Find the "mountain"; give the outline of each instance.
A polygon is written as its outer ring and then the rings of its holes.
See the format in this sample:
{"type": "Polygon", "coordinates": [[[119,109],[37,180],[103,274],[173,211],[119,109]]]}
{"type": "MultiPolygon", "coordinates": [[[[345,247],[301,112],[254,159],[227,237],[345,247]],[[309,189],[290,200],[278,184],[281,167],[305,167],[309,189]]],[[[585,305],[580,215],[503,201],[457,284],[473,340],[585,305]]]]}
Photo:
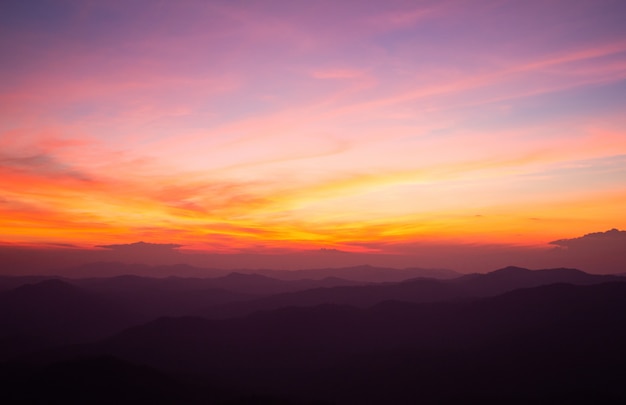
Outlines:
{"type": "Polygon", "coordinates": [[[97,278],[114,277],[122,275],[133,275],[154,278],[178,277],[185,278],[211,278],[224,277],[231,273],[256,274],[280,280],[299,280],[303,279],[318,280],[329,278],[337,278],[361,282],[384,282],[399,281],[419,277],[443,279],[457,278],[460,274],[451,270],[441,269],[408,268],[404,269],[380,267],[365,265],[348,267],[294,270],[248,269],[229,270],[225,269],[198,267],[186,264],[156,266],[136,263],[131,264],[119,262],[96,262],[55,270],[55,275],[72,278],[97,278]]]}
{"type": "MultiPolygon", "coordinates": [[[[223,276],[212,278],[193,278],[173,276],[163,278],[139,276],[130,274],[111,277],[64,279],[68,283],[95,291],[108,292],[139,292],[148,290],[173,291],[227,290],[232,293],[243,295],[270,295],[285,292],[304,290],[314,288],[353,285],[361,285],[365,283],[333,277],[313,280],[309,279],[287,280],[272,278],[258,274],[233,272],[223,276]]],[[[24,284],[33,278],[7,277],[3,280],[0,280],[0,284],[16,286],[24,284]]],[[[37,282],[51,277],[38,276],[37,282]]]]}
{"type": "Polygon", "coordinates": [[[259,275],[234,273],[223,277],[195,279],[178,277],[152,278],[130,275],[107,278],[75,279],[44,278],[44,276],[3,278],[4,287],[19,285],[19,287],[0,293],[0,358],[54,344],[83,342],[91,339],[100,338],[134,324],[143,323],[162,316],[181,316],[196,312],[202,308],[213,307],[281,292],[301,290],[320,286],[353,285],[358,283],[336,278],[320,280],[300,280],[290,281],[273,279],[259,275]]]}
{"type": "Polygon", "coordinates": [[[229,303],[219,306],[209,307],[194,314],[216,319],[241,316],[264,310],[269,310],[292,306],[314,306],[324,304],[346,305],[363,308],[368,307],[387,300],[399,300],[409,302],[436,302],[456,300],[471,296],[458,286],[446,283],[440,280],[426,279],[418,279],[399,283],[387,283],[359,286],[345,286],[325,288],[317,288],[289,293],[283,293],[251,300],[229,303]]]}
{"type": "Polygon", "coordinates": [[[60,277],[51,276],[33,275],[26,276],[0,276],[0,293],[6,291],[11,290],[24,285],[29,284],[34,284],[43,281],[51,279],[63,279],[60,277]]]}
{"type": "Polygon", "coordinates": [[[334,305],[300,308],[293,307],[257,313],[243,318],[220,320],[196,318],[163,318],[127,330],[101,343],[81,348],[83,355],[113,355],[126,361],[143,364],[173,373],[190,373],[225,384],[238,384],[251,390],[310,401],[324,400],[336,403],[453,403],[475,401],[490,403],[515,402],[520,403],[588,401],[618,403],[626,399],[626,390],[623,386],[626,330],[626,282],[613,282],[586,286],[556,284],[514,291],[498,296],[469,302],[417,304],[390,301],[365,309],[334,305]]]}
{"type": "Polygon", "coordinates": [[[417,278],[395,283],[386,283],[357,286],[345,286],[329,288],[318,288],[290,293],[286,293],[244,301],[235,302],[204,309],[193,314],[216,319],[245,315],[261,310],[269,310],[289,306],[313,306],[329,303],[361,307],[368,307],[387,300],[396,300],[416,303],[464,300],[492,296],[517,289],[559,283],[567,283],[577,285],[586,285],[614,281],[620,281],[624,279],[617,276],[591,275],[575,269],[561,269],[531,270],[514,267],[508,267],[485,274],[473,274],[449,280],[441,280],[417,278]]]}
{"type": "Polygon", "coordinates": [[[59,269],[54,270],[55,274],[71,278],[91,278],[95,277],[99,278],[114,277],[124,275],[132,275],[155,278],[162,278],[171,276],[186,277],[216,277],[223,276],[231,272],[230,270],[197,267],[186,264],[164,265],[150,265],[138,263],[106,262],[93,262],[74,267],[59,269]]]}
{"type": "Polygon", "coordinates": [[[197,385],[188,383],[150,367],[135,364],[110,356],[96,356],[88,358],[81,358],[63,361],[42,367],[27,367],[10,364],[0,365],[0,374],[3,402],[7,404],[56,404],[60,405],[73,404],[139,404],[143,403],[158,404],[196,403],[212,404],[225,398],[223,390],[209,384],[197,385]]]}
{"type": "Polygon", "coordinates": [[[136,322],[144,322],[160,316],[181,316],[195,311],[200,308],[251,299],[256,296],[216,288],[206,287],[201,283],[194,285],[192,279],[184,279],[181,283],[169,282],[165,279],[154,279],[131,276],[121,276],[113,278],[90,280],[80,280],[74,281],[88,291],[103,296],[134,314],[136,322]]]}
{"type": "Polygon", "coordinates": [[[286,280],[278,279],[259,274],[250,274],[234,272],[225,276],[211,279],[206,279],[202,282],[231,291],[257,295],[269,295],[287,292],[299,291],[316,288],[326,288],[340,286],[349,286],[363,284],[360,282],[342,279],[338,277],[328,277],[321,279],[306,279],[286,280]]]}
{"type": "Polygon", "coordinates": [[[418,277],[423,278],[448,279],[459,277],[461,275],[453,270],[443,269],[405,268],[405,269],[377,267],[366,265],[337,268],[307,269],[287,271],[281,270],[256,270],[253,272],[275,278],[292,280],[299,279],[322,279],[330,277],[336,277],[349,280],[374,283],[383,282],[397,282],[418,277]]]}
{"type": "MultiPolygon", "coordinates": [[[[450,280],[416,279],[392,283],[368,284],[336,278],[309,280],[281,280],[258,274],[233,273],[215,278],[185,278],[181,277],[153,278],[130,275],[107,278],[73,279],[49,279],[38,283],[26,285],[0,294],[0,325],[6,325],[3,338],[8,339],[13,332],[27,333],[34,337],[55,336],[65,333],[76,338],[97,335],[96,330],[109,331],[114,324],[142,323],[161,316],[199,315],[214,318],[225,318],[249,314],[261,310],[269,310],[289,306],[312,306],[329,303],[365,308],[387,300],[397,300],[419,303],[464,300],[490,296],[520,288],[537,286],[560,282],[583,285],[624,279],[620,277],[592,275],[573,269],[532,270],[510,267],[485,274],[469,275],[450,280]],[[90,319],[90,311],[98,316],[109,311],[115,311],[105,317],[100,329],[90,319]],[[53,334],[51,330],[56,323],[55,319],[73,326],[59,329],[53,334]],[[92,333],[85,332],[92,327],[92,333]]],[[[5,285],[41,279],[38,276],[14,279],[4,278],[5,285]]],[[[349,271],[359,271],[354,267],[349,271]]]]}
{"type": "Polygon", "coordinates": [[[557,283],[567,283],[577,285],[587,285],[613,281],[623,281],[617,275],[603,275],[591,274],[575,269],[565,268],[561,268],[537,270],[531,270],[524,268],[511,266],[484,274],[476,274],[466,275],[454,280],[455,284],[462,285],[464,289],[472,292],[472,294],[481,296],[498,294],[520,288],[525,288],[557,283]]]}
{"type": "Polygon", "coordinates": [[[12,290],[0,293],[0,338],[4,343],[0,355],[8,356],[29,348],[55,344],[70,343],[99,338],[118,331],[133,324],[132,316],[117,304],[97,295],[92,294],[61,280],[51,279],[32,284],[27,284],[12,290]],[[23,342],[33,342],[27,345],[23,342]]]}

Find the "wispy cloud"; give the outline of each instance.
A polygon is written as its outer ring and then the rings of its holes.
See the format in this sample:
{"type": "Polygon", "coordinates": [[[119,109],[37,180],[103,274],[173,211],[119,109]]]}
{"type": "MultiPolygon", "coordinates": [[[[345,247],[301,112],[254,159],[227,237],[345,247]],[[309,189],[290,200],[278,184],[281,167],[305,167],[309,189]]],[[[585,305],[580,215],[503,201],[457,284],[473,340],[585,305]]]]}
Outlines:
{"type": "Polygon", "coordinates": [[[487,243],[494,238],[509,243],[547,243],[554,222],[572,234],[584,234],[592,224],[626,227],[614,213],[623,195],[626,146],[623,91],[626,87],[626,31],[617,17],[624,8],[615,2],[498,2],[341,2],[287,3],[204,1],[149,3],[141,2],[68,2],[65,8],[49,3],[50,19],[19,9],[8,8],[0,71],[0,184],[2,189],[0,240],[81,244],[123,244],[144,236],[148,241],[229,250],[261,246],[284,249],[320,246],[379,251],[417,240],[448,240],[487,243]]]}

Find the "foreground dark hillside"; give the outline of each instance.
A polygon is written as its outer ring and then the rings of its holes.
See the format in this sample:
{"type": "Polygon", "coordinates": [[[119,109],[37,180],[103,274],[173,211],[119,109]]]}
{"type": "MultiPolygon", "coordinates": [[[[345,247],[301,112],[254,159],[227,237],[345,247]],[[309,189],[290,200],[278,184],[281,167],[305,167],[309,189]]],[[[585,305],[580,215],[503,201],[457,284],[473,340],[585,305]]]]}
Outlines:
{"type": "Polygon", "coordinates": [[[5,373],[13,376],[11,385],[3,388],[10,399],[20,399],[17,387],[43,384],[53,378],[50,368],[65,364],[67,379],[56,379],[53,396],[60,400],[73,389],[74,373],[82,375],[84,366],[97,376],[102,372],[113,388],[130,392],[119,396],[120,403],[129,403],[145,389],[139,381],[159,381],[162,402],[223,403],[254,394],[267,399],[267,403],[309,403],[315,400],[344,404],[425,403],[560,403],[564,402],[623,403],[626,399],[623,381],[626,375],[626,282],[612,282],[587,286],[557,284],[513,291],[500,296],[473,301],[420,304],[390,301],[362,309],[346,306],[291,307],[257,313],[244,318],[216,320],[189,317],[160,319],[135,327],[99,343],[36,354],[20,361],[22,374],[13,372],[17,364],[4,364],[5,373]],[[118,366],[98,369],[101,356],[114,356],[118,366]],[[143,364],[160,372],[147,372],[143,364]],[[127,378],[129,368],[137,380],[127,378]],[[66,363],[77,356],[84,359],[66,363]]]}
{"type": "Polygon", "coordinates": [[[0,294],[0,359],[9,358],[12,354],[25,352],[37,348],[100,339],[136,323],[137,318],[123,305],[99,295],[90,293],[58,279],[51,279],[32,284],[27,284],[0,294]]]}

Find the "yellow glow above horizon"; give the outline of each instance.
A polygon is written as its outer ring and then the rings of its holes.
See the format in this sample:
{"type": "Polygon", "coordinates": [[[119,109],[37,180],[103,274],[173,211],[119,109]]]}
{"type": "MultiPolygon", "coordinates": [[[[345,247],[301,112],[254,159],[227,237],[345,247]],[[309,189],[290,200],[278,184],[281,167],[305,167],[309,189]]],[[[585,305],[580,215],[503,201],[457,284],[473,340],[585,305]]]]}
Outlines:
{"type": "Polygon", "coordinates": [[[551,240],[616,227],[626,228],[626,40],[626,31],[599,2],[585,1],[564,17],[560,11],[568,2],[527,2],[515,12],[496,7],[486,10],[464,3],[427,2],[410,8],[403,2],[375,2],[368,8],[349,1],[267,11],[260,5],[194,1],[130,11],[121,3],[96,2],[91,9],[72,1],[41,25],[37,15],[15,8],[16,23],[6,25],[12,39],[0,44],[6,62],[0,69],[0,242],[19,245],[65,243],[79,246],[144,241],[182,244],[189,248],[229,252],[313,249],[326,246],[348,251],[393,253],[408,243],[432,243],[542,245],[551,240]],[[120,29],[111,31],[106,19],[120,29]]]}

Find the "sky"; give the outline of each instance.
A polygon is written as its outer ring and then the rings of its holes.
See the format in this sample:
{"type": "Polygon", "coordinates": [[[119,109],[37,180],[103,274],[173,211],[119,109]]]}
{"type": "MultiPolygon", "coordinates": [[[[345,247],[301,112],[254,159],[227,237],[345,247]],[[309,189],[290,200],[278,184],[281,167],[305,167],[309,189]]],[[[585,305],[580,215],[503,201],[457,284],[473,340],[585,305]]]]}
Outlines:
{"type": "Polygon", "coordinates": [[[136,243],[176,244],[191,252],[234,254],[285,254],[323,249],[364,254],[403,255],[437,246],[555,249],[550,242],[626,226],[626,41],[626,2],[595,0],[510,1],[492,0],[458,1],[139,1],[9,0],[0,5],[0,246],[13,247],[100,249],[95,246],[136,243]]]}

